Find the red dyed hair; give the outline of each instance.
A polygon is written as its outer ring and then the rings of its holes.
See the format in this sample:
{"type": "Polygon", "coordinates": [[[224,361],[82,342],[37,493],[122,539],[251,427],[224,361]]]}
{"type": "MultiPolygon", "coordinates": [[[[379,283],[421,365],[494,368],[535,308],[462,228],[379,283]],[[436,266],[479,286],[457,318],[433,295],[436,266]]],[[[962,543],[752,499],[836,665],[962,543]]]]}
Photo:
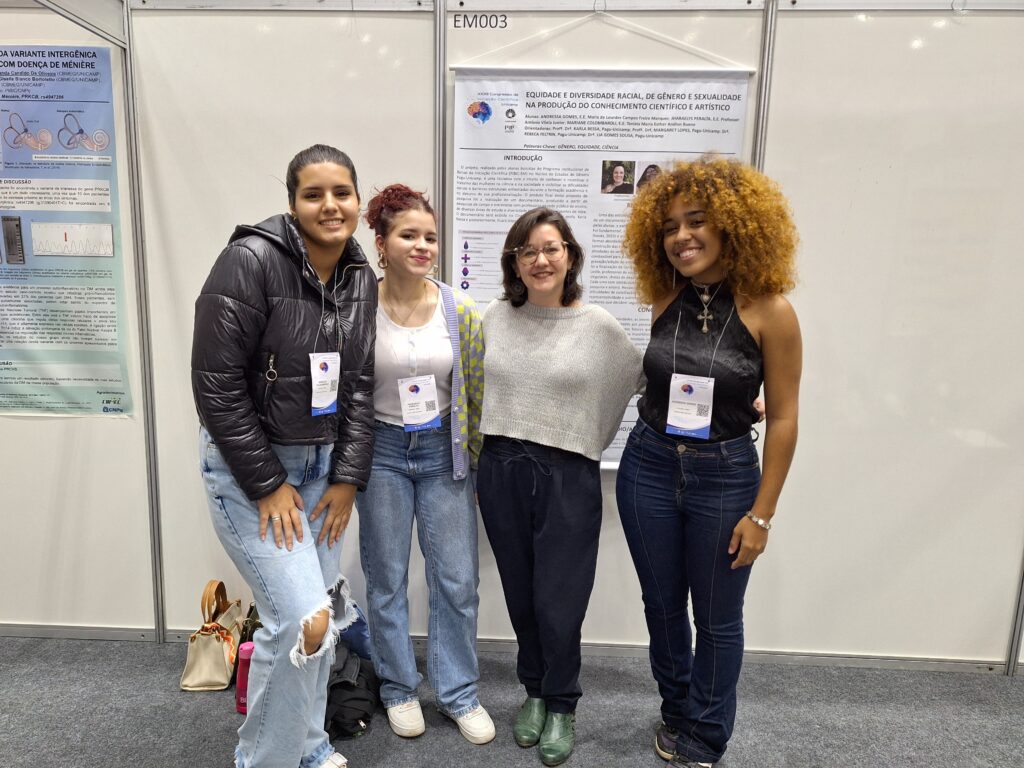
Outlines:
{"type": "Polygon", "coordinates": [[[391,184],[376,193],[367,206],[365,217],[367,223],[377,235],[386,238],[392,229],[394,220],[397,215],[408,210],[418,210],[426,212],[436,219],[436,215],[426,196],[403,184],[391,184]]]}

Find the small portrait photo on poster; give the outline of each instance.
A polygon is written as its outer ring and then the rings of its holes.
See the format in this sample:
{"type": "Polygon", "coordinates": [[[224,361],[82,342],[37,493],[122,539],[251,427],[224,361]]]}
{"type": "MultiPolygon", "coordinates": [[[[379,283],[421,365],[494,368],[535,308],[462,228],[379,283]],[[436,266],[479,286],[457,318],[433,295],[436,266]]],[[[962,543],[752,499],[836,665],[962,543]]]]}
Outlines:
{"type": "Polygon", "coordinates": [[[602,194],[632,194],[634,190],[634,183],[635,162],[611,159],[602,161],[601,190],[602,194]]]}
{"type": "Polygon", "coordinates": [[[654,179],[662,172],[662,168],[656,164],[648,164],[640,175],[636,182],[636,189],[638,190],[654,179]]]}

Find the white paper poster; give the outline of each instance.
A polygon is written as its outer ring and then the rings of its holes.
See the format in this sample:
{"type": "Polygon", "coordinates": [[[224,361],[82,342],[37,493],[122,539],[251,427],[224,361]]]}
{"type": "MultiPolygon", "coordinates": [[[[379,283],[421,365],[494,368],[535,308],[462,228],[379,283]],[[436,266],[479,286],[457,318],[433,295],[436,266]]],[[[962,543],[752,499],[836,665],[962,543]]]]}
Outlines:
{"type": "MultiPolygon", "coordinates": [[[[649,338],[650,310],[636,302],[631,265],[620,252],[624,229],[635,190],[677,161],[697,158],[708,152],[738,158],[742,150],[748,105],[748,71],[646,73],[616,71],[606,73],[463,69],[456,71],[454,109],[454,213],[452,281],[484,306],[501,293],[500,253],[508,228],[523,212],[541,205],[564,214],[587,256],[582,276],[585,302],[601,305],[617,318],[635,344],[643,350],[649,338]]],[[[635,400],[626,411],[620,433],[602,459],[616,463],[636,417],[635,400]]]]}

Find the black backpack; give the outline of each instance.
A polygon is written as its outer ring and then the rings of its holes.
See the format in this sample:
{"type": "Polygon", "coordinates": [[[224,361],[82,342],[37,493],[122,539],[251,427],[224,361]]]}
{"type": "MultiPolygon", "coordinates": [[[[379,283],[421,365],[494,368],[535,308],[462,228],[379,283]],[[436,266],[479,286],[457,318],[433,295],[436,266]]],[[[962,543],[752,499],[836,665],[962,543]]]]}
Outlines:
{"type": "Polygon", "coordinates": [[[340,642],[337,647],[337,656],[328,681],[328,691],[325,721],[325,728],[331,740],[355,738],[364,734],[370,729],[372,717],[380,702],[379,696],[380,684],[371,662],[352,653],[346,653],[347,648],[340,642]]]}

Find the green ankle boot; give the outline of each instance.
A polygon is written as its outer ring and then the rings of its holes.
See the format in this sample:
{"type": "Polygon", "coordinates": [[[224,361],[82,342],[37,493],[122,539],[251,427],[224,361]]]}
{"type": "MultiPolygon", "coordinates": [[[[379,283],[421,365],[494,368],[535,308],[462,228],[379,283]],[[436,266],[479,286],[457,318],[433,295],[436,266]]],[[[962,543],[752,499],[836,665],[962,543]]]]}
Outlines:
{"type": "Polygon", "coordinates": [[[556,766],[566,761],[570,755],[574,746],[575,726],[575,714],[569,714],[549,713],[540,740],[539,750],[542,762],[547,766],[556,766]]]}
{"type": "Polygon", "coordinates": [[[537,744],[545,725],[547,714],[545,701],[540,698],[528,697],[521,707],[517,715],[513,729],[513,733],[516,743],[521,747],[531,747],[537,744]]]}

